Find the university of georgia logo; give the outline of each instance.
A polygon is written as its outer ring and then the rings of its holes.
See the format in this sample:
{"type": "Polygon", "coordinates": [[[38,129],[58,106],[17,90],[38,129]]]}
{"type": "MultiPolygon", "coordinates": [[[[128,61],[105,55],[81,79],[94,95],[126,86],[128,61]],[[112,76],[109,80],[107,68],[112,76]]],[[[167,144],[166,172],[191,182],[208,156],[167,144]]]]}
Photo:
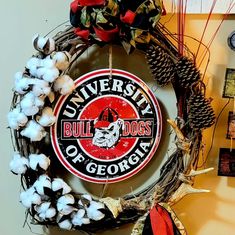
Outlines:
{"type": "Polygon", "coordinates": [[[117,182],[128,178],[140,171],[150,160],[154,154],[158,146],[160,140],[162,124],[160,108],[154,95],[144,82],[134,75],[125,71],[112,69],[112,78],[110,78],[110,69],[103,69],[88,73],[82,76],[75,81],[76,87],[75,91],[70,95],[60,97],[55,107],[55,114],[57,121],[51,130],[51,139],[54,150],[61,163],[73,174],[87,181],[98,183],[107,183],[117,182]]]}

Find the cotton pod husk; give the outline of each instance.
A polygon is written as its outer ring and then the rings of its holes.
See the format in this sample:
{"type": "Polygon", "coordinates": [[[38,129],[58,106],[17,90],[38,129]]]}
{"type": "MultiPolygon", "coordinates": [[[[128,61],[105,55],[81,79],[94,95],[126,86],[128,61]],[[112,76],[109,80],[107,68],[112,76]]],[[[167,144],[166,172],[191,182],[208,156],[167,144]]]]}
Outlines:
{"type": "Polygon", "coordinates": [[[114,218],[118,218],[117,217],[122,211],[121,199],[119,199],[117,200],[110,197],[105,197],[107,198],[103,198],[99,200],[104,203],[106,205],[113,215],[114,218]]]}
{"type": "Polygon", "coordinates": [[[55,65],[59,70],[64,71],[69,67],[71,59],[71,55],[66,51],[57,51],[59,52],[54,52],[51,54],[51,58],[55,61],[55,65]]]}

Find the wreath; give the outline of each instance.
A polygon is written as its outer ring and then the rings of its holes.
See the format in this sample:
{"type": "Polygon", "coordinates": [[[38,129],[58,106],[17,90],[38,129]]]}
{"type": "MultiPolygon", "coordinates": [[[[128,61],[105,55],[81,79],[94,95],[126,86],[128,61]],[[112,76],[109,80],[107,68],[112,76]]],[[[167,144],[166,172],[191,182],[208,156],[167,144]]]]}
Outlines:
{"type": "Polygon", "coordinates": [[[205,86],[201,78],[200,72],[196,66],[193,55],[187,47],[188,56],[179,55],[177,48],[169,37],[173,37],[159,21],[163,10],[161,0],[134,1],[126,0],[75,0],[71,3],[70,16],[71,25],[51,38],[37,35],[33,38],[33,45],[37,53],[29,59],[23,72],[16,73],[13,99],[8,118],[15,153],[10,163],[10,168],[13,173],[21,176],[22,191],[20,195],[20,201],[27,209],[27,214],[31,216],[31,220],[34,224],[58,226],[63,229],[84,231],[90,233],[105,229],[116,228],[128,223],[135,223],[132,234],[186,234],[185,229],[170,207],[187,194],[207,191],[192,188],[194,177],[212,169],[196,170],[201,144],[202,130],[213,125],[215,118],[209,99],[205,99],[205,86]],[[152,74],[158,85],[164,86],[171,82],[176,95],[178,112],[176,120],[168,120],[176,135],[175,139],[176,146],[174,151],[165,162],[161,169],[159,178],[145,189],[140,192],[119,198],[94,198],[86,193],[76,193],[64,179],[54,174],[56,155],[51,151],[50,142],[50,128],[56,121],[53,109],[59,97],[71,94],[75,87],[71,72],[72,68],[76,66],[77,59],[93,45],[101,47],[108,44],[116,44],[124,47],[128,54],[136,49],[144,52],[152,74]]]}

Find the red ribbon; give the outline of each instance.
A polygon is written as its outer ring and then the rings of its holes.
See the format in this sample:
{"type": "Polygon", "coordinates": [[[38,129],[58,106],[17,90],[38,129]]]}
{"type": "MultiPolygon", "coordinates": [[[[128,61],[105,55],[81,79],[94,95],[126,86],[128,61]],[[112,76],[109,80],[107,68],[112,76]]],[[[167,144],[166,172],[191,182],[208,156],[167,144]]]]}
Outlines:
{"type": "Polygon", "coordinates": [[[80,37],[86,40],[88,40],[88,38],[90,34],[89,30],[81,30],[80,28],[76,28],[74,31],[75,34],[80,37]]]}
{"type": "Polygon", "coordinates": [[[101,40],[105,42],[109,42],[115,39],[119,31],[119,29],[117,25],[116,28],[111,30],[105,30],[94,27],[94,30],[97,37],[101,40]]]}
{"type": "Polygon", "coordinates": [[[136,13],[131,11],[132,10],[127,10],[127,11],[123,17],[121,14],[120,19],[121,21],[130,25],[133,23],[136,15],[136,13]]]}
{"type": "Polygon", "coordinates": [[[158,205],[150,210],[150,218],[153,235],[174,235],[174,231],[172,221],[169,214],[165,209],[158,205]]]}
{"type": "Polygon", "coordinates": [[[75,1],[71,2],[70,7],[73,13],[76,13],[79,8],[79,0],[73,0],[75,1]]]}
{"type": "Polygon", "coordinates": [[[78,0],[80,6],[89,6],[104,5],[105,4],[105,0],[78,0]]]}

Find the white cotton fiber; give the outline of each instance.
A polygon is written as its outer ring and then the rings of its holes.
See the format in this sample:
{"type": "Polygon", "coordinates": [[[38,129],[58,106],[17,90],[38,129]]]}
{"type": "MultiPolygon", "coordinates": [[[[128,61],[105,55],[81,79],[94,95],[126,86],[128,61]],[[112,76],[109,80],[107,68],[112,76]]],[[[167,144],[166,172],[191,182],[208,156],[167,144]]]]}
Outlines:
{"type": "Polygon", "coordinates": [[[15,85],[14,89],[17,93],[21,94],[25,94],[29,88],[29,79],[28,77],[24,77],[22,72],[17,72],[14,77],[15,81],[15,85]]]}
{"type": "Polygon", "coordinates": [[[13,129],[19,129],[21,127],[25,126],[28,121],[28,119],[26,115],[20,111],[20,107],[18,105],[17,107],[10,111],[7,116],[8,120],[9,127],[13,129]]]}
{"type": "Polygon", "coordinates": [[[38,48],[43,49],[45,46],[48,40],[48,38],[39,36],[37,42],[37,44],[38,48]]]}
{"type": "Polygon", "coordinates": [[[88,218],[83,217],[85,216],[85,211],[84,209],[80,209],[72,215],[72,224],[76,226],[81,226],[83,224],[88,224],[90,223],[90,219],[88,218]]]}
{"type": "Polygon", "coordinates": [[[26,65],[26,68],[28,68],[31,75],[35,77],[37,76],[37,71],[39,66],[40,66],[41,61],[42,60],[36,57],[31,57],[28,61],[26,65]]]}
{"type": "Polygon", "coordinates": [[[59,227],[62,229],[67,230],[71,230],[72,229],[72,225],[71,221],[67,219],[68,220],[64,220],[58,223],[59,227]]]}
{"type": "Polygon", "coordinates": [[[32,92],[34,95],[40,97],[38,96],[44,95],[48,96],[51,92],[51,86],[50,88],[49,83],[43,80],[37,79],[33,79],[35,80],[33,84],[34,84],[32,90],[32,92]]]}
{"type": "Polygon", "coordinates": [[[55,61],[51,59],[50,58],[49,56],[45,58],[46,59],[41,60],[41,62],[40,66],[46,68],[54,68],[55,66],[55,61]]]}
{"type": "Polygon", "coordinates": [[[75,88],[75,85],[73,80],[70,76],[66,75],[61,75],[63,76],[58,77],[54,83],[54,90],[60,92],[60,94],[65,95],[72,93],[75,88]]]}
{"type": "Polygon", "coordinates": [[[56,209],[54,208],[50,208],[46,211],[45,216],[47,218],[51,218],[55,216],[56,214],[56,209]]]}
{"type": "Polygon", "coordinates": [[[48,69],[48,68],[43,67],[39,67],[36,72],[36,74],[37,78],[38,78],[42,79],[45,73],[48,69]]]}
{"type": "Polygon", "coordinates": [[[28,92],[23,98],[20,103],[20,107],[21,107],[23,113],[28,116],[32,116],[39,112],[39,108],[41,108],[44,104],[44,100],[40,97],[35,96],[33,92],[28,92]]]}
{"type": "Polygon", "coordinates": [[[44,202],[40,205],[35,207],[35,209],[38,213],[39,218],[42,220],[50,219],[51,218],[55,216],[56,215],[56,211],[55,208],[51,207],[51,203],[49,202],[44,202]]]}
{"type": "Polygon", "coordinates": [[[76,209],[72,206],[71,205],[75,203],[75,201],[74,197],[70,194],[67,194],[63,196],[58,199],[57,204],[57,209],[61,214],[66,215],[70,214],[71,213],[76,209]]]}
{"type": "Polygon", "coordinates": [[[30,70],[32,67],[39,67],[41,63],[41,59],[40,59],[36,57],[32,57],[27,61],[26,66],[26,68],[30,70]]]}
{"type": "Polygon", "coordinates": [[[91,219],[97,221],[103,219],[105,215],[101,212],[100,213],[99,209],[103,209],[104,208],[104,204],[103,204],[99,202],[91,201],[89,207],[88,206],[86,210],[87,212],[87,216],[91,219]]]}
{"type": "Polygon", "coordinates": [[[30,188],[25,191],[21,192],[20,196],[20,200],[23,205],[27,208],[31,208],[32,205],[37,205],[41,204],[41,199],[40,195],[36,193],[34,188],[32,187],[30,188]]]}
{"type": "Polygon", "coordinates": [[[47,170],[50,164],[50,160],[46,155],[42,154],[30,154],[29,157],[29,167],[34,170],[38,170],[40,168],[44,170],[47,170]]]}
{"type": "Polygon", "coordinates": [[[46,133],[43,127],[35,121],[34,120],[30,120],[27,124],[25,129],[23,129],[20,133],[21,135],[26,137],[30,139],[32,141],[39,141],[46,136],[46,133]]]}
{"type": "Polygon", "coordinates": [[[50,177],[44,174],[45,175],[41,175],[37,181],[35,181],[34,185],[33,185],[36,190],[37,193],[41,195],[45,195],[45,189],[48,188],[46,189],[51,189],[51,181],[50,177]]]}
{"type": "Polygon", "coordinates": [[[56,118],[53,113],[52,108],[48,107],[46,107],[42,110],[42,114],[41,116],[37,118],[38,123],[42,126],[47,127],[45,126],[50,126],[54,124],[56,120],[56,118]]]}
{"type": "Polygon", "coordinates": [[[50,82],[51,82],[51,83],[55,81],[56,77],[57,79],[59,75],[59,70],[57,68],[53,67],[54,68],[47,68],[45,71],[45,72],[42,77],[45,81],[50,82]]]}
{"type": "Polygon", "coordinates": [[[13,156],[13,158],[10,162],[9,167],[10,165],[10,169],[13,173],[18,174],[24,174],[26,171],[29,165],[28,159],[20,155],[19,153],[15,152],[13,156]]]}
{"type": "Polygon", "coordinates": [[[55,193],[56,192],[60,190],[62,190],[62,195],[64,195],[70,193],[72,189],[71,188],[63,179],[59,178],[55,178],[52,182],[52,189],[55,193]]]}

